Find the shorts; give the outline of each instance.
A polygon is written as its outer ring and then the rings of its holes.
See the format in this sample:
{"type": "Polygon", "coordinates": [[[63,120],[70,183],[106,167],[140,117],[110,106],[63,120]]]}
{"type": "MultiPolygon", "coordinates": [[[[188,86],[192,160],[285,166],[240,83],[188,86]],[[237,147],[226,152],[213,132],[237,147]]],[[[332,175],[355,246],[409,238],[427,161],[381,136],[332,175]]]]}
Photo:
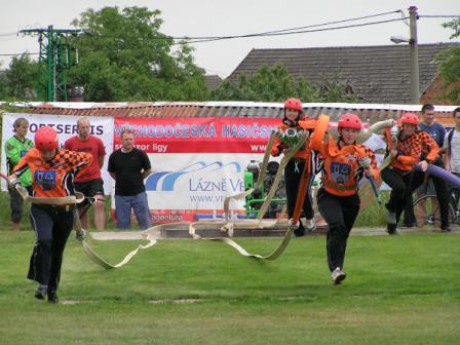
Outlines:
{"type": "MultiPolygon", "coordinates": [[[[75,182],[74,184],[76,192],[77,191],[83,193],[85,197],[93,197],[96,195],[100,195],[104,196],[103,184],[103,180],[101,179],[95,179],[90,181],[82,182],[75,182]]],[[[89,202],[87,198],[85,198],[85,200],[77,206],[80,208],[89,204],[89,202]]]]}

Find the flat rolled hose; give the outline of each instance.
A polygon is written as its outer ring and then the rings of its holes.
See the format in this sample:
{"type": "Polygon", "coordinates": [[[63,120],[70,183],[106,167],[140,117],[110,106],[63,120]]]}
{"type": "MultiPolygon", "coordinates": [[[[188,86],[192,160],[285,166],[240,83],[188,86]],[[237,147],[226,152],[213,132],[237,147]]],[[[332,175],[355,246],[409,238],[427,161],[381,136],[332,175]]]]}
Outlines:
{"type": "Polygon", "coordinates": [[[323,143],[324,137],[327,131],[330,118],[328,115],[321,114],[318,117],[315,129],[311,137],[310,142],[310,147],[313,151],[314,150],[318,151],[323,143]]]}
{"type": "MultiPolygon", "coordinates": [[[[429,164],[426,173],[427,173],[434,176],[444,180],[445,181],[449,184],[456,188],[460,188],[460,178],[446,170],[435,165],[431,164],[429,164]]],[[[414,168],[415,170],[422,171],[421,167],[421,163],[417,163],[414,168]]]]}

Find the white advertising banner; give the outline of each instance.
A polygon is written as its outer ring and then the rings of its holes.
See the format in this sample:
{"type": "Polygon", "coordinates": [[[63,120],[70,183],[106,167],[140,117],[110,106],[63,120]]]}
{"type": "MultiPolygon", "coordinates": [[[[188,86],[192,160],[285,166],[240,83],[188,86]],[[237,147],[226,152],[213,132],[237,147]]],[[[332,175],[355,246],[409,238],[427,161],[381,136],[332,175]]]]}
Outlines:
{"type": "MultiPolygon", "coordinates": [[[[3,115],[2,134],[2,146],[1,173],[7,174],[6,158],[4,153],[5,143],[8,138],[14,135],[13,124],[16,119],[21,117],[26,118],[29,122],[29,129],[27,137],[33,141],[35,133],[39,127],[46,125],[52,126],[57,131],[59,139],[60,145],[63,145],[66,140],[71,137],[77,135],[77,120],[82,117],[77,116],[59,115],[30,114],[12,113],[6,113],[3,115]]],[[[98,137],[104,142],[107,155],[102,170],[102,177],[104,181],[104,188],[105,194],[111,194],[113,181],[107,171],[108,156],[113,152],[113,135],[114,121],[112,117],[102,117],[88,116],[91,126],[91,134],[98,137]]],[[[1,183],[2,190],[6,190],[6,184],[4,180],[1,183]]]]}
{"type": "MultiPolygon", "coordinates": [[[[242,118],[116,118],[114,132],[115,149],[120,148],[120,132],[127,127],[134,131],[136,146],[147,153],[152,165],[152,174],[146,178],[145,183],[152,220],[156,223],[191,221],[222,216],[225,197],[244,191],[244,173],[251,160],[262,161],[270,134],[279,123],[281,119],[271,118],[258,119],[242,118]]],[[[246,217],[245,199],[230,203],[231,217],[246,217]]]]}
{"type": "MultiPolygon", "coordinates": [[[[262,161],[263,154],[234,153],[236,154],[221,153],[183,154],[177,153],[168,155],[148,154],[155,170],[145,181],[149,204],[154,222],[188,221],[221,216],[225,197],[239,193],[245,190],[243,176],[247,166],[251,160],[262,161]]],[[[245,199],[236,200],[230,204],[231,217],[245,217],[245,199]]]]}

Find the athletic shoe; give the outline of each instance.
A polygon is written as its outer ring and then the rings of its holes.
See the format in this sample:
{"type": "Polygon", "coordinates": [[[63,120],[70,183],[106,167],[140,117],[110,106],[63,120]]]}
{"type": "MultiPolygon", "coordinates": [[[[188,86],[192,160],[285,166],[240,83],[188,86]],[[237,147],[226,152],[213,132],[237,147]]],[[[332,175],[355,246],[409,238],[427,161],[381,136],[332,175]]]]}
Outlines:
{"type": "Polygon", "coordinates": [[[296,237],[301,237],[305,235],[305,229],[303,225],[301,223],[294,231],[295,238],[296,237]]]}
{"type": "Polygon", "coordinates": [[[387,224],[387,230],[385,231],[389,232],[387,233],[391,235],[395,235],[397,234],[396,227],[397,227],[396,224],[387,224]]]}
{"type": "Polygon", "coordinates": [[[57,296],[56,292],[48,292],[48,302],[54,304],[58,304],[59,300],[58,296],[57,296]]]}
{"type": "Polygon", "coordinates": [[[34,296],[35,296],[35,298],[40,300],[44,300],[47,294],[47,285],[44,285],[40,284],[37,289],[34,296]]]}
{"type": "Polygon", "coordinates": [[[341,267],[337,267],[331,274],[333,284],[335,285],[339,285],[346,278],[346,274],[339,268],[341,267]]]}
{"type": "Polygon", "coordinates": [[[312,232],[316,230],[316,225],[314,219],[307,219],[306,226],[306,228],[308,232],[312,232]]]}

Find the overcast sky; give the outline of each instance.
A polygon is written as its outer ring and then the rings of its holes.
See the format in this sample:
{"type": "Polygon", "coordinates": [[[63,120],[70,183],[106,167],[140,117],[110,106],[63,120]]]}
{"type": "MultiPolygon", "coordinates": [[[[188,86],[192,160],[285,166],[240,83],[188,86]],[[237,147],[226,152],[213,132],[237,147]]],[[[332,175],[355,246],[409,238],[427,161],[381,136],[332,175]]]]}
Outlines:
{"type": "MultiPolygon", "coordinates": [[[[23,29],[45,28],[51,25],[58,29],[71,28],[70,22],[90,7],[97,10],[107,6],[117,6],[121,8],[129,6],[147,7],[152,10],[159,9],[164,22],[161,28],[162,33],[175,37],[222,36],[250,34],[305,26],[401,10],[408,16],[408,7],[412,5],[417,6],[421,18],[417,21],[419,44],[427,43],[448,42],[451,31],[441,27],[441,23],[446,22],[450,18],[431,18],[422,16],[445,15],[460,15],[460,0],[422,0],[416,1],[390,0],[382,1],[360,0],[181,0],[137,0],[133,1],[83,0],[2,0],[0,15],[0,54],[12,54],[27,51],[31,53],[38,53],[38,43],[36,37],[9,35],[23,29]]],[[[243,38],[196,44],[194,54],[197,64],[205,69],[208,74],[217,74],[223,78],[230,74],[253,48],[293,48],[365,45],[391,45],[390,36],[398,36],[409,37],[409,27],[401,20],[390,23],[338,30],[271,37],[243,38]]],[[[348,25],[401,18],[399,13],[394,13],[358,21],[335,25],[348,25]]],[[[10,57],[0,56],[3,69],[9,64],[10,57]]]]}

